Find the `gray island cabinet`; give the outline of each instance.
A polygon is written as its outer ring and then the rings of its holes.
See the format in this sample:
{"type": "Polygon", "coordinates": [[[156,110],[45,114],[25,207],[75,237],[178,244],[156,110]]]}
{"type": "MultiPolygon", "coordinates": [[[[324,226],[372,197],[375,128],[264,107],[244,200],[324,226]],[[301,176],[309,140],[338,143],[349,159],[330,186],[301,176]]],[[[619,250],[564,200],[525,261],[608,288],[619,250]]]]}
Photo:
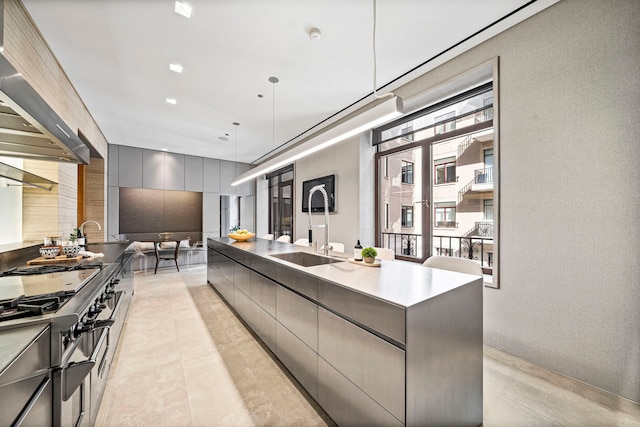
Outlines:
{"type": "MultiPolygon", "coordinates": [[[[435,269],[404,261],[383,261],[380,268],[366,267],[343,261],[305,267],[273,256],[301,252],[312,253],[310,248],[263,239],[240,243],[226,238],[209,238],[207,280],[275,355],[338,425],[431,426],[476,426],[482,424],[482,344],[483,340],[482,279],[474,276],[435,269]]],[[[340,252],[331,255],[345,257],[340,252]]]]}

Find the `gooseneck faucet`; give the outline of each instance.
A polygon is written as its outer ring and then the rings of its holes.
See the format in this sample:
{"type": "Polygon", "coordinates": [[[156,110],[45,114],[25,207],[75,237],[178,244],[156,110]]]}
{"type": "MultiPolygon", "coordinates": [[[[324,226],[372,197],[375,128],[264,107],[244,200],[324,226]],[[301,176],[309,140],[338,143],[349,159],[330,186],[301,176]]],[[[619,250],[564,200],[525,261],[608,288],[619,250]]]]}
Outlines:
{"type": "MultiPolygon", "coordinates": [[[[329,256],[329,251],[333,250],[333,248],[329,243],[329,219],[328,196],[324,184],[320,184],[313,187],[309,192],[308,204],[309,224],[309,231],[314,227],[320,228],[324,228],[324,244],[321,249],[322,249],[325,256],[329,256]],[[324,225],[313,225],[312,222],[311,207],[311,203],[312,197],[315,191],[319,191],[323,194],[324,204],[325,221],[324,225]]],[[[312,244],[311,236],[311,232],[310,234],[309,243],[312,244]]]]}
{"type": "Polygon", "coordinates": [[[100,225],[97,221],[89,220],[82,223],[79,228],[81,236],[85,237],[85,244],[89,242],[86,241],[86,236],[84,232],[84,226],[88,223],[93,223],[97,225],[99,230],[101,230],[101,226],[100,225]]]}

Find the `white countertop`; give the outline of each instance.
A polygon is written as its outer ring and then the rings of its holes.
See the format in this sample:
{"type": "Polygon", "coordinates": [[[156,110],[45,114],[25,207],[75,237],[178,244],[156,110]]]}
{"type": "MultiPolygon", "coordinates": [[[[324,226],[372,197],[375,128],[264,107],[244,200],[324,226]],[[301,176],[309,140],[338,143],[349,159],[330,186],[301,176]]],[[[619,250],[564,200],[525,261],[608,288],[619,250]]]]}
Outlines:
{"type": "Polygon", "coordinates": [[[256,238],[246,242],[236,242],[228,238],[214,238],[213,240],[264,258],[276,263],[281,264],[364,294],[404,307],[409,307],[436,296],[482,278],[477,276],[426,267],[421,264],[406,261],[396,260],[392,261],[382,260],[380,267],[370,267],[357,265],[347,261],[350,254],[332,252],[332,258],[342,258],[345,262],[326,264],[308,267],[304,267],[269,255],[282,253],[301,252],[314,253],[312,248],[298,245],[256,238]]]}

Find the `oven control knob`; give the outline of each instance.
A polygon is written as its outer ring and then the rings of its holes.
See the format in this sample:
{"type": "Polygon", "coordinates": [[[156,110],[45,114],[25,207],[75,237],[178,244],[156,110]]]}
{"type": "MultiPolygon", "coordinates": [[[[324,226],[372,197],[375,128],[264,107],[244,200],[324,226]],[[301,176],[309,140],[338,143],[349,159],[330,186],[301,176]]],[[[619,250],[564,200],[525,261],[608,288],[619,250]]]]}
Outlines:
{"type": "Polygon", "coordinates": [[[107,305],[97,302],[90,306],[88,312],[88,313],[90,317],[94,317],[98,315],[106,306],[107,305]]]}
{"type": "Polygon", "coordinates": [[[86,324],[81,321],[77,323],[74,327],[73,332],[74,337],[78,337],[79,336],[83,333],[91,331],[92,327],[91,325],[87,324],[86,324]]]}

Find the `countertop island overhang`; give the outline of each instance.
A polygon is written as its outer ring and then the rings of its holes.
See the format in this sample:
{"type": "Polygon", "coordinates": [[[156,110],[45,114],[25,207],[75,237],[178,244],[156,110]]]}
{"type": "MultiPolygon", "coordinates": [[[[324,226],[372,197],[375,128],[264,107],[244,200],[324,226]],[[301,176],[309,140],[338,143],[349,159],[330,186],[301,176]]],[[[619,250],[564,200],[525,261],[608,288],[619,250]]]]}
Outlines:
{"type": "Polygon", "coordinates": [[[481,425],[482,419],[482,277],[429,268],[404,261],[383,261],[379,268],[366,267],[346,262],[346,254],[332,253],[334,259],[342,256],[345,261],[306,267],[272,256],[277,254],[300,252],[313,253],[312,248],[263,239],[239,242],[226,238],[209,238],[207,280],[333,419],[340,425],[481,425]]]}

